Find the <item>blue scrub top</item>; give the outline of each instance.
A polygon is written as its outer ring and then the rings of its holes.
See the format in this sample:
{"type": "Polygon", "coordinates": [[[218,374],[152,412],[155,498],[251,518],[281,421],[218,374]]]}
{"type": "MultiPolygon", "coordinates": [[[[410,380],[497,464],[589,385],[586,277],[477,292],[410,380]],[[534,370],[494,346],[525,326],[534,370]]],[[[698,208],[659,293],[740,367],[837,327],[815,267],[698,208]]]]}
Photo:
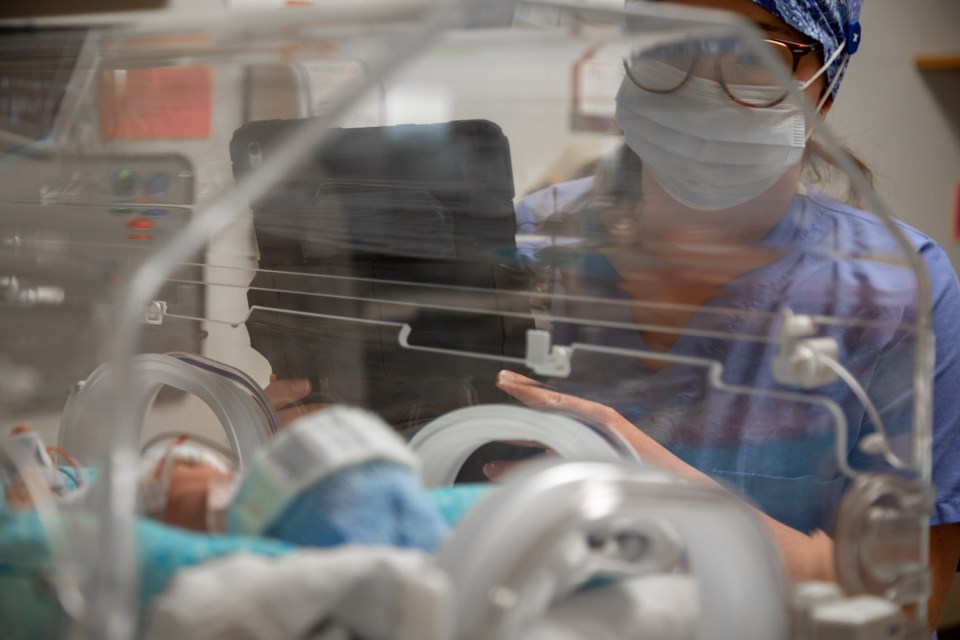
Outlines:
{"type": "MultiPolygon", "coordinates": [[[[779,253],[777,261],[737,277],[723,287],[725,296],[707,302],[686,327],[755,336],[775,337],[779,313],[788,308],[798,314],[871,321],[868,325],[824,324],[818,334],[832,336],[839,345],[839,359],[863,385],[876,406],[898,453],[907,455],[911,430],[914,345],[909,328],[916,318],[916,280],[910,269],[874,258],[902,255],[882,221],[812,190],[795,197],[786,213],[760,244],[779,253]]],[[[832,533],[839,502],[849,481],[838,469],[835,452],[836,423],[826,410],[815,404],[720,391],[706,383],[705,368],[681,365],[650,369],[637,360],[576,352],[572,377],[559,383],[561,390],[609,405],[691,465],[718,479],[780,521],[804,533],[817,529],[832,533]]],[[[960,465],[954,463],[960,450],[960,394],[953,393],[949,381],[960,381],[960,291],[954,269],[941,247],[913,228],[899,225],[926,265],[932,285],[936,360],[934,396],[933,480],[938,492],[931,525],[960,522],[960,465]]],[[[720,339],[683,335],[671,347],[670,354],[710,359],[723,364],[723,382],[764,390],[796,391],[833,400],[847,417],[848,461],[855,470],[890,470],[879,456],[865,454],[855,445],[874,430],[861,402],[841,380],[808,392],[780,385],[773,379],[770,364],[778,347],[761,341],[720,339]]],[[[518,251],[535,266],[544,263],[543,240],[523,238],[559,212],[574,213],[592,188],[593,177],[556,185],[517,202],[518,251]]],[[[567,294],[625,300],[621,278],[601,254],[574,250],[572,262],[560,262],[557,270],[576,274],[573,278],[556,277],[567,294]]],[[[556,344],[585,343],[649,351],[638,331],[559,323],[553,329],[556,344]]],[[[553,302],[554,315],[632,323],[629,309],[622,305],[603,305],[568,298],[553,302]]]]}

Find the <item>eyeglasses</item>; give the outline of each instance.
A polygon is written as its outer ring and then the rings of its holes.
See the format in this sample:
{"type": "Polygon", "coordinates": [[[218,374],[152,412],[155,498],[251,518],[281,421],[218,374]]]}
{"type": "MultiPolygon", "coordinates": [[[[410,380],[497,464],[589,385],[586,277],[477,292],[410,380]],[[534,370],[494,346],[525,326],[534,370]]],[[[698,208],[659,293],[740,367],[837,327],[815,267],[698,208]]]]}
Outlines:
{"type": "MultiPolygon", "coordinates": [[[[749,108],[771,108],[783,102],[788,94],[758,52],[744,49],[739,43],[723,40],[713,40],[670,44],[644,50],[622,61],[627,75],[638,88],[652,93],[667,94],[678,90],[687,83],[702,60],[707,57],[713,58],[716,77],[727,96],[736,103],[749,108]]],[[[809,54],[823,52],[823,47],[819,43],[805,44],[769,38],[762,42],[796,74],[802,59],[809,54]]]]}

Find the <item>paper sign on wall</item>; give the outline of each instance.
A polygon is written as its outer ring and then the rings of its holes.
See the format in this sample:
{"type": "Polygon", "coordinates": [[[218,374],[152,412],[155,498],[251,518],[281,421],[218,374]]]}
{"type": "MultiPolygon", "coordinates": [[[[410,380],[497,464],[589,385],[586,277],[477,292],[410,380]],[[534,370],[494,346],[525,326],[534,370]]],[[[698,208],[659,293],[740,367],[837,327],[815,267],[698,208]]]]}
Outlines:
{"type": "Polygon", "coordinates": [[[190,67],[136,68],[103,71],[100,80],[100,125],[101,137],[106,140],[207,139],[211,134],[212,85],[212,70],[207,67],[190,67]]]}

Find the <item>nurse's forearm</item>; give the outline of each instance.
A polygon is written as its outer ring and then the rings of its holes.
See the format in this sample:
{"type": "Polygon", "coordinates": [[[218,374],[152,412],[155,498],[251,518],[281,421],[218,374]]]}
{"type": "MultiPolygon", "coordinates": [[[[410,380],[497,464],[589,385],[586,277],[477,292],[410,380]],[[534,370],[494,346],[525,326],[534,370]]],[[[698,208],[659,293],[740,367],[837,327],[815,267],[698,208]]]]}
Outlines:
{"type": "MultiPolygon", "coordinates": [[[[638,452],[642,459],[682,478],[722,486],[704,473],[686,463],[630,422],[611,407],[546,388],[536,381],[510,371],[503,371],[498,375],[497,386],[530,407],[570,413],[591,424],[600,425],[617,432],[638,452]]],[[[759,511],[754,510],[767,526],[779,549],[790,578],[794,582],[809,580],[833,580],[833,545],[829,537],[819,531],[810,536],[789,527],[759,511]]]]}
{"type": "Polygon", "coordinates": [[[819,529],[808,535],[791,528],[765,514],[760,514],[773,535],[790,578],[793,583],[808,581],[836,581],[836,573],[834,567],[834,544],[831,538],[819,529]]]}
{"type": "MultiPolygon", "coordinates": [[[[833,542],[826,534],[819,530],[810,535],[798,531],[782,523],[751,506],[766,525],[776,543],[792,583],[812,580],[835,581],[835,572],[833,566],[833,542]]],[[[654,440],[635,428],[626,433],[618,430],[638,452],[643,459],[664,469],[681,478],[722,486],[704,473],[686,463],[654,440]]]]}

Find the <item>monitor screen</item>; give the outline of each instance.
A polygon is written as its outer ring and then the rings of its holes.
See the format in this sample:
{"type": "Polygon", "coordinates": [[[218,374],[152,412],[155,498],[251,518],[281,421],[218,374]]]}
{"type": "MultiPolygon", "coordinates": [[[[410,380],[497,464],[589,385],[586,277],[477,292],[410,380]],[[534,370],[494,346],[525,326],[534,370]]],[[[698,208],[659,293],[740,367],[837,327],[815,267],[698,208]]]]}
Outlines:
{"type": "Polygon", "coordinates": [[[87,33],[87,29],[0,29],[0,133],[24,143],[43,139],[50,135],[59,112],[87,33]]]}
{"type": "MultiPolygon", "coordinates": [[[[463,121],[437,124],[345,129],[335,131],[305,164],[252,205],[260,268],[247,295],[252,312],[247,322],[252,347],[265,356],[277,377],[310,379],[314,391],[309,403],[343,403],[367,407],[401,430],[416,427],[446,411],[471,404],[508,401],[507,396],[495,388],[496,375],[506,359],[523,357],[529,310],[528,284],[516,256],[513,176],[508,141],[498,125],[485,121],[463,121]],[[408,325],[410,348],[400,345],[398,324],[408,325]]],[[[238,179],[274,154],[299,121],[252,122],[237,131],[231,144],[231,156],[238,179]]]]}

